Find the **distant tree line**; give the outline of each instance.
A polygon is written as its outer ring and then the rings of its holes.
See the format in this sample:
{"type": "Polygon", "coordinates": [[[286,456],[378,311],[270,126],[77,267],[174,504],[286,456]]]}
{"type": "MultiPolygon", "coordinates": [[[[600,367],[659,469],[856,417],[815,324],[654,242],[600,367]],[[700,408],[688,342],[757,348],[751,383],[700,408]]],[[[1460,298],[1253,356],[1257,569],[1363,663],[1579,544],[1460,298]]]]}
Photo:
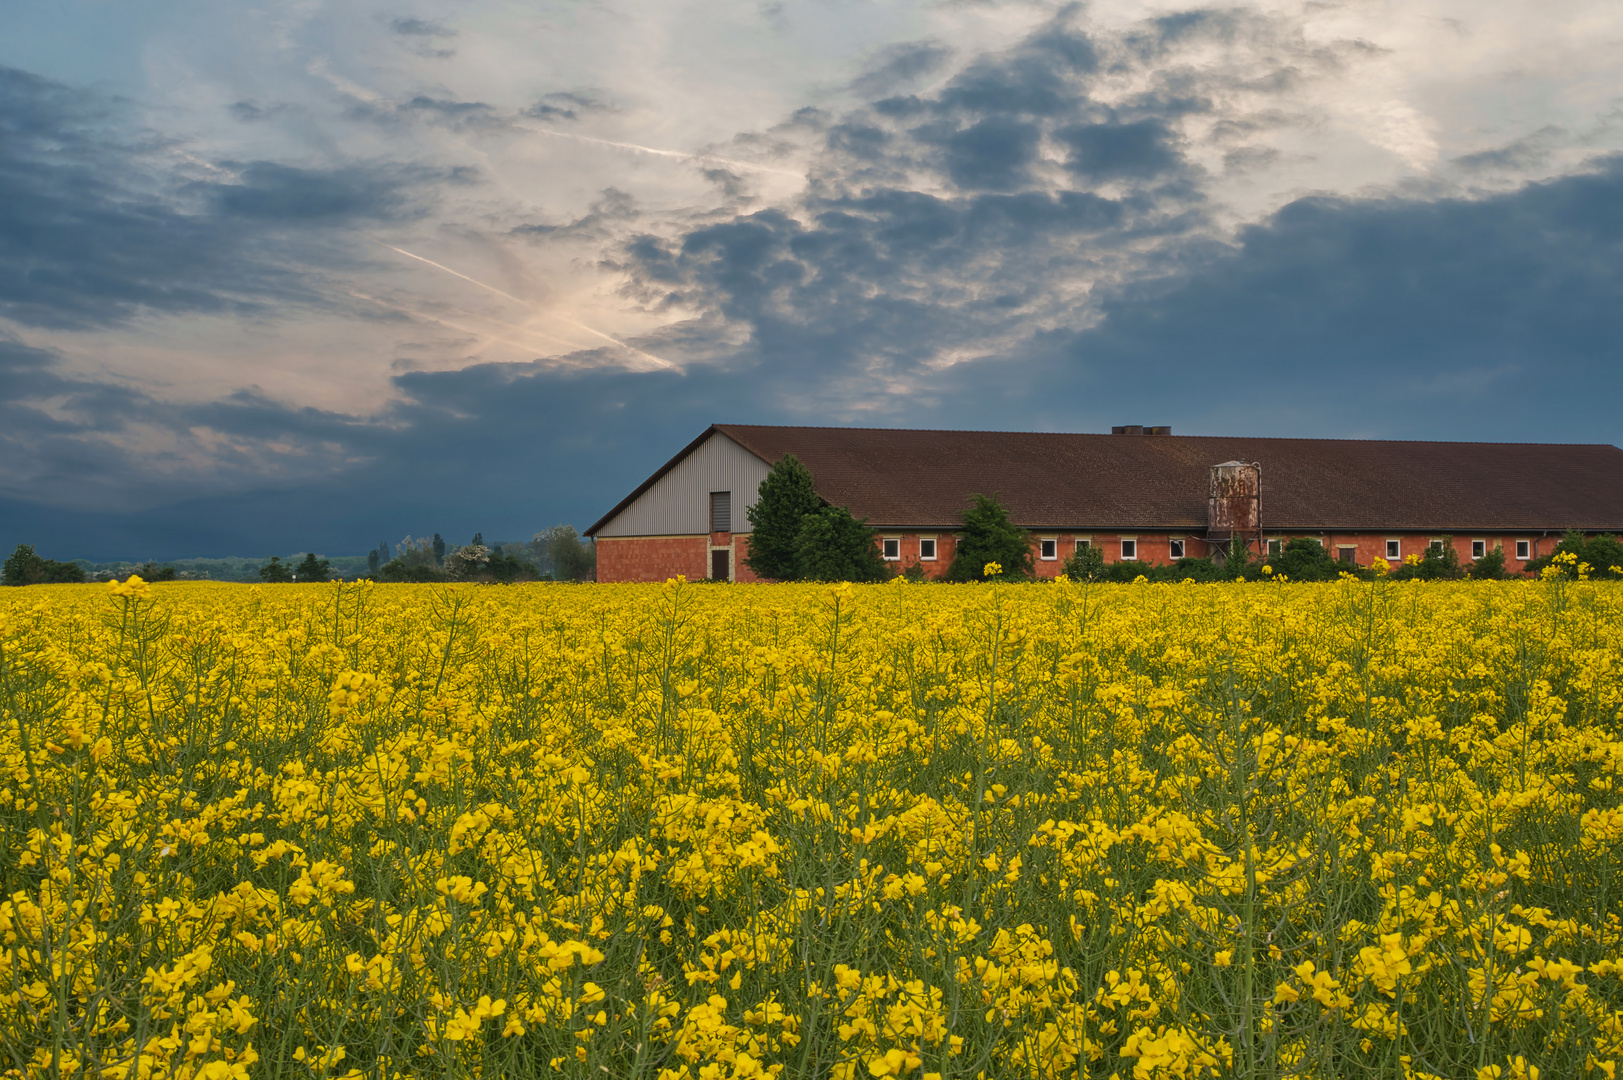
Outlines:
{"type": "Polygon", "coordinates": [[[83,568],[74,563],[47,559],[37,554],[31,545],[19,544],[12,554],[0,566],[0,585],[11,586],[58,583],[81,583],[87,580],[83,568]]]}
{"type": "Polygon", "coordinates": [[[408,535],[395,546],[382,542],[368,554],[368,572],[375,580],[390,582],[442,582],[457,581],[507,583],[530,581],[593,581],[596,574],[595,543],[581,537],[571,525],[561,524],[535,534],[529,542],[486,544],[481,533],[475,533],[468,544],[452,548],[438,532],[431,537],[415,538],[408,535]]]}

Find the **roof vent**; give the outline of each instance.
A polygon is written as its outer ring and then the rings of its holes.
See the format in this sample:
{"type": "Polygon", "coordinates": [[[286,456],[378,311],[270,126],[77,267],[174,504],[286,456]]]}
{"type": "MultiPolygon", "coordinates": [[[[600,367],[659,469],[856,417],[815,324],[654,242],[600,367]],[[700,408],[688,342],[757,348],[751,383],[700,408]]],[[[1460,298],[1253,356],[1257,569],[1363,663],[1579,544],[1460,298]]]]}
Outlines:
{"type": "Polygon", "coordinates": [[[1142,435],[1171,436],[1171,426],[1124,425],[1112,427],[1112,434],[1121,435],[1142,435]]]}
{"type": "Polygon", "coordinates": [[[1171,436],[1171,426],[1145,426],[1142,433],[1146,435],[1163,436],[1171,436]]]}

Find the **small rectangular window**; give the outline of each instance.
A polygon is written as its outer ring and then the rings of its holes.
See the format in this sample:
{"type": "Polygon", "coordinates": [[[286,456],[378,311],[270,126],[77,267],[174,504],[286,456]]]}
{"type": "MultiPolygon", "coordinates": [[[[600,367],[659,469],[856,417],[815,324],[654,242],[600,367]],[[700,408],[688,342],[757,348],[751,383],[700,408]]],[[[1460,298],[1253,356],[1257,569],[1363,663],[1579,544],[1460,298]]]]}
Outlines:
{"type": "Polygon", "coordinates": [[[1441,557],[1444,542],[1440,539],[1433,539],[1429,541],[1429,551],[1435,555],[1441,557]]]}
{"type": "Polygon", "coordinates": [[[731,491],[710,492],[710,532],[731,532],[731,491]]]}
{"type": "Polygon", "coordinates": [[[1530,557],[1530,542],[1526,540],[1517,540],[1515,543],[1515,556],[1518,560],[1527,561],[1530,557]]]}
{"type": "Polygon", "coordinates": [[[935,538],[920,538],[920,552],[919,557],[921,561],[935,561],[937,558],[937,542],[935,538]]]}
{"type": "Polygon", "coordinates": [[[1282,541],[1277,539],[1272,539],[1267,541],[1267,552],[1269,556],[1278,556],[1281,552],[1282,541]]]}
{"type": "Polygon", "coordinates": [[[1124,561],[1136,560],[1137,556],[1136,547],[1136,539],[1123,539],[1120,541],[1121,547],[1121,559],[1124,561]]]}
{"type": "Polygon", "coordinates": [[[1389,560],[1396,560],[1401,558],[1401,540],[1389,539],[1385,543],[1385,558],[1389,560]]]}
{"type": "Polygon", "coordinates": [[[1039,542],[1040,559],[1044,560],[1053,560],[1057,559],[1057,538],[1042,538],[1039,542]]]}
{"type": "Polygon", "coordinates": [[[1473,540],[1471,543],[1471,555],[1473,559],[1480,559],[1486,556],[1486,544],[1485,540],[1473,540]]]}
{"type": "Polygon", "coordinates": [[[1182,539],[1173,539],[1169,541],[1169,558],[1173,560],[1178,560],[1185,557],[1185,541],[1182,539]]]}
{"type": "Polygon", "coordinates": [[[882,555],[885,560],[895,561],[900,559],[900,537],[884,537],[882,541],[882,555]]]}
{"type": "Polygon", "coordinates": [[[1077,538],[1075,541],[1075,549],[1079,552],[1092,546],[1090,538],[1077,538]]]}
{"type": "Polygon", "coordinates": [[[1356,554],[1357,550],[1355,546],[1343,546],[1338,548],[1338,554],[1339,560],[1343,563],[1351,565],[1356,564],[1356,554]]]}

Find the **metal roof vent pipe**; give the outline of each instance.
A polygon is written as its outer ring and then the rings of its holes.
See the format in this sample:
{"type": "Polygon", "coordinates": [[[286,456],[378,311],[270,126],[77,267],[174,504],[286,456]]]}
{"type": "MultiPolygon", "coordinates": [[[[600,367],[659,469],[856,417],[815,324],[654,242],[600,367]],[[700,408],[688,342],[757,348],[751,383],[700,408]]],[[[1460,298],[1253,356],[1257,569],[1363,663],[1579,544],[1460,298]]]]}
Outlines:
{"type": "Polygon", "coordinates": [[[1211,467],[1209,476],[1208,523],[1206,538],[1211,546],[1222,547],[1238,538],[1248,544],[1255,539],[1259,553],[1263,550],[1260,505],[1260,463],[1229,461],[1211,467]]]}

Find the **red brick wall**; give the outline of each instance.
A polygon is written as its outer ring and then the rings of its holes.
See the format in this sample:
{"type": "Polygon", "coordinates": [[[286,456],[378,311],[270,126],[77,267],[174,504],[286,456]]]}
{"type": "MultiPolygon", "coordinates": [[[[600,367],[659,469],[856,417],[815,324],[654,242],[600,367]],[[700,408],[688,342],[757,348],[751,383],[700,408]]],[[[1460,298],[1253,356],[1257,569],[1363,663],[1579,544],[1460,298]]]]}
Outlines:
{"type": "Polygon", "coordinates": [[[768,580],[759,577],[752,572],[745,562],[749,551],[749,538],[751,534],[731,534],[733,547],[734,581],[741,583],[758,583],[768,580]]]}
{"type": "MultiPolygon", "coordinates": [[[[604,582],[662,581],[682,573],[692,580],[701,580],[709,576],[711,545],[731,548],[734,581],[749,583],[764,581],[747,568],[749,534],[720,533],[695,537],[606,538],[597,540],[598,580],[604,582]]],[[[1392,561],[1395,568],[1404,556],[1423,554],[1435,534],[1393,533],[1265,533],[1266,539],[1283,542],[1298,534],[1318,540],[1335,557],[1343,545],[1356,546],[1355,563],[1366,567],[1385,555],[1387,538],[1400,539],[1400,558],[1392,561]]],[[[1106,563],[1120,562],[1120,533],[1033,533],[1032,544],[1033,564],[1037,578],[1055,578],[1075,549],[1076,538],[1083,534],[1101,549],[1106,563]],[[1040,539],[1057,535],[1057,559],[1040,559],[1040,539]]],[[[1487,552],[1502,544],[1508,572],[1520,572],[1523,562],[1515,558],[1515,540],[1532,540],[1531,557],[1550,553],[1561,538],[1525,534],[1459,534],[1452,541],[1462,563],[1470,563],[1472,540],[1485,540],[1487,552]]],[[[891,564],[898,572],[917,562],[931,579],[943,577],[953,561],[957,538],[951,533],[924,532],[937,538],[937,560],[930,562],[919,561],[919,533],[880,532],[882,536],[901,536],[901,559],[891,564]]],[[[1213,556],[1221,544],[1209,545],[1195,534],[1139,531],[1125,534],[1138,538],[1138,561],[1153,565],[1171,562],[1169,542],[1175,535],[1184,538],[1188,557],[1213,556]]]]}
{"type": "Polygon", "coordinates": [[[605,538],[597,540],[598,582],[660,582],[681,574],[694,581],[707,579],[710,572],[710,552],[713,547],[731,547],[733,579],[739,582],[760,582],[743,562],[748,550],[748,534],[717,533],[699,537],[649,537],[605,538]]]}
{"type": "Polygon", "coordinates": [[[701,580],[709,575],[709,539],[704,536],[690,537],[647,537],[599,538],[596,543],[597,559],[597,581],[602,582],[660,582],[678,575],[684,575],[690,580],[701,580]]]}

